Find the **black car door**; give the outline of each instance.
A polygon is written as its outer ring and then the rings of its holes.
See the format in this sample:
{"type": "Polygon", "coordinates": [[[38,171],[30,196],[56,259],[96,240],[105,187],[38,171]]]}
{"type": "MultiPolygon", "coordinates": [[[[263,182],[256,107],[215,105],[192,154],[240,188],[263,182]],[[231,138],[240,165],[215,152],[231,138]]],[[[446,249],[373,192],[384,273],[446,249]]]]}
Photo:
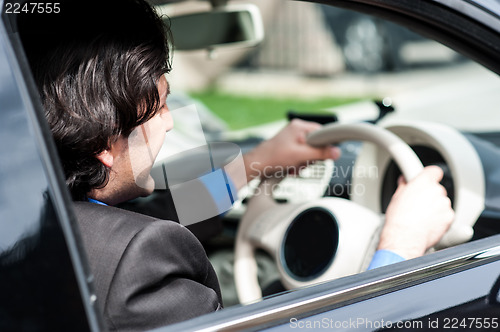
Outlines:
{"type": "Polygon", "coordinates": [[[71,215],[67,208],[70,201],[63,183],[51,137],[44,123],[41,109],[34,107],[32,100],[37,100],[29,78],[26,63],[21,63],[23,58],[15,32],[11,27],[11,14],[5,13],[8,6],[0,1],[2,12],[0,19],[0,331],[81,331],[98,330],[100,325],[96,317],[93,305],[95,298],[90,290],[91,277],[86,266],[78,236],[74,233],[71,215]]]}

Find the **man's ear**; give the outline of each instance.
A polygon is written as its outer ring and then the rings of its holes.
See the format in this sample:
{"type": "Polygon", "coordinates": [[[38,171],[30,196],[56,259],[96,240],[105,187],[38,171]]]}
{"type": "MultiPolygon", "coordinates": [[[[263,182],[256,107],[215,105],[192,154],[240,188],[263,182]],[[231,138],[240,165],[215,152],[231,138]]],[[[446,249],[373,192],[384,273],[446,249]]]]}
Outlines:
{"type": "Polygon", "coordinates": [[[113,164],[113,156],[110,151],[111,150],[104,150],[95,157],[100,161],[100,162],[106,166],[106,167],[111,168],[113,164]]]}

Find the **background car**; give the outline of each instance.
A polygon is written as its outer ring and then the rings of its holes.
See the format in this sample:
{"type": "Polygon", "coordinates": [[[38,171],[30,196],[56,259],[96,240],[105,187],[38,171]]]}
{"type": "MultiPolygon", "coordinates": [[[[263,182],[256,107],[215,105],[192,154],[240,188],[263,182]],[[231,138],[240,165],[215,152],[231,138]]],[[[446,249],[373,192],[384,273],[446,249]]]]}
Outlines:
{"type": "Polygon", "coordinates": [[[321,6],[326,22],[342,52],[347,69],[358,72],[375,72],[407,69],[408,67],[418,65],[441,64],[460,59],[456,53],[443,51],[430,40],[408,29],[389,21],[361,13],[328,6],[321,6]],[[411,48],[420,48],[426,47],[428,54],[422,57],[422,52],[416,57],[412,56],[414,52],[411,48]]]}
{"type": "Polygon", "coordinates": [[[354,12],[333,7],[322,6],[326,21],[341,48],[348,68],[355,71],[364,71],[373,72],[397,68],[401,66],[401,58],[399,54],[402,42],[410,42],[417,41],[422,39],[419,35],[397,25],[365,15],[354,12]]]}
{"type": "MultiPolygon", "coordinates": [[[[236,305],[232,267],[233,251],[237,228],[249,202],[243,198],[232,212],[208,222],[222,227],[218,236],[205,239],[204,244],[222,282],[228,309],[161,329],[173,331],[314,328],[356,329],[360,330],[453,328],[498,330],[500,251],[499,222],[498,139],[500,116],[497,107],[500,35],[499,5],[491,1],[402,1],[332,1],[330,5],[337,5],[391,19],[444,43],[488,68],[491,72],[471,62],[442,67],[420,68],[416,72],[362,76],[340,72],[334,77],[315,77],[282,71],[243,70],[225,65],[210,81],[215,88],[234,95],[244,91],[253,98],[275,94],[313,98],[342,93],[350,98],[341,106],[321,107],[322,114],[316,114],[318,109],[297,109],[293,100],[276,115],[283,120],[236,129],[226,117],[226,125],[212,115],[199,117],[216,124],[207,141],[225,140],[240,143],[244,151],[274,133],[286,123],[285,114],[290,108],[303,117],[314,115],[331,121],[333,112],[339,123],[373,122],[396,135],[413,148],[424,164],[440,164],[445,170],[447,188],[462,223],[455,225],[459,235],[473,227],[474,235],[463,244],[449,242],[442,245],[451,247],[413,260],[325,282],[318,277],[305,287],[288,287],[275,252],[263,244],[257,258],[261,266],[260,285],[274,296],[246,305],[236,305]],[[380,99],[379,107],[372,102],[373,98],[380,99]]],[[[0,329],[22,331],[69,331],[104,330],[93,289],[92,273],[88,269],[62,173],[29,70],[16,35],[14,17],[7,13],[7,3],[0,2],[2,9],[0,29],[0,134],[4,143],[0,148],[0,288],[0,329]]],[[[325,200],[340,199],[361,205],[376,212],[383,212],[388,198],[394,190],[399,171],[383,148],[355,141],[341,142],[344,157],[334,164],[315,165],[283,185],[274,198],[282,205],[298,204],[299,209],[282,218],[290,228],[302,210],[325,200]],[[361,165],[363,170],[375,165],[375,172],[364,175],[355,172],[361,165]],[[362,195],[351,190],[357,187],[365,189],[362,195]],[[314,188],[306,195],[301,195],[307,187],[314,188]]],[[[151,198],[129,203],[145,213],[165,213],[164,193],[159,190],[151,198]]],[[[177,52],[175,59],[203,66],[209,63],[204,50],[197,54],[177,52]]],[[[315,241],[317,229],[307,229],[311,235],[293,243],[299,250],[315,241]]],[[[186,89],[186,93],[198,98],[213,112],[218,112],[200,92],[186,89]]],[[[314,4],[296,2],[301,12],[322,13],[314,4]]],[[[216,49],[223,63],[228,50],[216,49]]],[[[179,97],[179,105],[189,104],[191,99],[179,97]]],[[[280,246],[287,234],[275,241],[280,246]]],[[[172,76],[172,85],[179,79],[172,76]]],[[[188,125],[184,134],[191,132],[188,125]]],[[[242,99],[236,99],[235,108],[242,99]]]]}

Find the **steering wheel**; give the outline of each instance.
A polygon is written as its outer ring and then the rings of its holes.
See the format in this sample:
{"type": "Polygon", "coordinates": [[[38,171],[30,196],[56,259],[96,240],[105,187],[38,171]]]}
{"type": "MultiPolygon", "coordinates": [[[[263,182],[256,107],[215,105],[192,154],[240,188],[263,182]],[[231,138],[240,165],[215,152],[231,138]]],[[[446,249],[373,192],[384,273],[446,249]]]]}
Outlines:
{"type": "MultiPolygon", "coordinates": [[[[276,204],[272,197],[272,188],[281,181],[276,178],[270,178],[262,181],[253,197],[249,200],[246,211],[240,222],[236,237],[234,274],[237,293],[241,303],[248,303],[261,299],[262,293],[257,278],[257,265],[254,251],[258,247],[274,252],[275,259],[279,259],[276,247],[277,237],[266,240],[261,239],[276,230],[281,235],[286,234],[287,228],[293,221],[286,216],[312,209],[312,205],[308,204],[299,206],[291,204],[276,204]]],[[[423,167],[418,157],[404,141],[394,134],[378,126],[367,123],[359,123],[355,124],[335,124],[325,125],[321,129],[310,134],[307,140],[312,146],[323,146],[347,140],[366,141],[374,143],[387,150],[401,170],[407,181],[411,180],[421,172],[423,167]]],[[[333,220],[352,219],[352,211],[357,212],[356,219],[360,220],[367,219],[380,219],[380,217],[362,206],[347,200],[339,198],[330,198],[333,202],[328,203],[327,210],[331,205],[336,209],[333,214],[333,220]],[[358,213],[366,214],[361,218],[358,213]]],[[[281,273],[284,285],[288,288],[296,286],[306,285],[312,281],[316,282],[325,280],[324,278],[338,277],[361,271],[345,271],[341,270],[319,279],[293,281],[286,277],[281,273]]],[[[372,242],[367,248],[378,242],[379,225],[366,227],[369,233],[365,238],[366,242],[372,242]]],[[[326,203],[316,202],[320,209],[324,209],[326,203]]],[[[333,259],[337,260],[341,252],[337,251],[333,259]]],[[[350,224],[356,224],[356,220],[352,220],[350,224]]],[[[335,269],[342,270],[333,266],[330,270],[335,269]]],[[[359,261],[364,260],[360,255],[359,261]]]]}

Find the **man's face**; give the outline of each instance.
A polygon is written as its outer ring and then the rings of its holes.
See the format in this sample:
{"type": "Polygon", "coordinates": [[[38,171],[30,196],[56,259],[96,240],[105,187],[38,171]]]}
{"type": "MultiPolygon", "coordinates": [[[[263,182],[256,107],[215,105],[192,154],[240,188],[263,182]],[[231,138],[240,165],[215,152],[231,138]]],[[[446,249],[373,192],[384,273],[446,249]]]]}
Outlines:
{"type": "Polygon", "coordinates": [[[150,174],[151,169],[163,143],[166,132],[173,128],[173,120],[170,112],[166,104],[166,99],[169,92],[168,84],[164,75],[162,75],[158,83],[158,90],[160,98],[160,110],[155,116],[145,123],[135,128],[127,138],[122,137],[113,145],[114,153],[114,163],[110,175],[110,180],[109,184],[114,186],[115,198],[121,202],[138,197],[150,195],[154,189],[154,181],[150,174]]]}

